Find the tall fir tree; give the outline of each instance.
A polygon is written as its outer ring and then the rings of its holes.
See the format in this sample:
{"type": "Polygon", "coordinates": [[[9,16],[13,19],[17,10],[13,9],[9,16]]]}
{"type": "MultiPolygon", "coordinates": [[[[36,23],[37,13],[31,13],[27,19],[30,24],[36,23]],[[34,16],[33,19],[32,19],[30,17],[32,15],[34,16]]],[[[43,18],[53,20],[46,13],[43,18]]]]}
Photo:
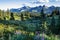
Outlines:
{"type": "Polygon", "coordinates": [[[45,15],[44,12],[44,8],[42,8],[40,16],[41,16],[41,19],[44,19],[45,15]]]}
{"type": "Polygon", "coordinates": [[[56,28],[57,30],[56,29],[57,34],[60,34],[60,14],[58,19],[56,28]]]}
{"type": "Polygon", "coordinates": [[[30,15],[31,14],[27,11],[26,10],[25,14],[27,21],[29,19],[30,15]]]}
{"type": "Polygon", "coordinates": [[[24,19],[22,12],[21,15],[21,21],[25,20],[24,19]]]}
{"type": "Polygon", "coordinates": [[[1,13],[1,8],[0,10],[0,20],[2,16],[1,13]]]}
{"type": "Polygon", "coordinates": [[[51,15],[53,16],[58,15],[59,15],[59,9],[55,8],[55,10],[53,10],[51,15]]]}
{"type": "Polygon", "coordinates": [[[6,18],[7,16],[9,20],[10,18],[10,16],[11,14],[9,9],[8,8],[5,14],[6,18]]]}
{"type": "Polygon", "coordinates": [[[45,26],[46,28],[45,24],[46,26],[45,22],[46,24],[46,17],[44,13],[44,10],[45,6],[42,7],[44,8],[42,8],[40,16],[42,16],[40,18],[41,22],[41,26],[42,30],[40,31],[44,32],[46,30],[45,26]]]}
{"type": "Polygon", "coordinates": [[[14,17],[13,13],[11,13],[10,18],[10,20],[15,20],[14,17]]]}
{"type": "Polygon", "coordinates": [[[55,32],[55,26],[56,28],[55,24],[55,20],[54,16],[52,16],[51,23],[49,28],[52,33],[55,34],[56,30],[55,32]]]}

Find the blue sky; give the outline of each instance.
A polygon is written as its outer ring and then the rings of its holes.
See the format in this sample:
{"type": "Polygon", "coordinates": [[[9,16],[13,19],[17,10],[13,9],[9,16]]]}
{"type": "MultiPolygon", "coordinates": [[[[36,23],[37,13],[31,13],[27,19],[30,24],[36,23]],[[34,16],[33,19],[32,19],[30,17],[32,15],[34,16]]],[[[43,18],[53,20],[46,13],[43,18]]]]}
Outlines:
{"type": "Polygon", "coordinates": [[[11,9],[9,8],[19,8],[23,6],[28,6],[33,7],[41,5],[52,6],[52,5],[56,6],[60,6],[59,3],[60,5],[60,0],[0,0],[0,9],[2,9],[6,10],[7,8],[11,9]]]}

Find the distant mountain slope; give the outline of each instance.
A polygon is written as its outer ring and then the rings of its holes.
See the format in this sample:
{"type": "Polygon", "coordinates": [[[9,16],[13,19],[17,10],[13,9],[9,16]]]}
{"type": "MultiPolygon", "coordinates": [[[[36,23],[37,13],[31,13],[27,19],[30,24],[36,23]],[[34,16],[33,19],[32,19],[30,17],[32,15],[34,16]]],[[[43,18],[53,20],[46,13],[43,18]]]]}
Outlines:
{"type": "MultiPolygon", "coordinates": [[[[35,12],[41,12],[41,9],[44,7],[44,12],[46,13],[50,13],[54,10],[55,10],[56,7],[54,6],[47,7],[47,6],[39,6],[35,7],[23,6],[23,7],[15,9],[10,9],[11,12],[20,12],[24,11],[35,12]]],[[[60,10],[60,7],[58,7],[56,8],[60,10]]]]}

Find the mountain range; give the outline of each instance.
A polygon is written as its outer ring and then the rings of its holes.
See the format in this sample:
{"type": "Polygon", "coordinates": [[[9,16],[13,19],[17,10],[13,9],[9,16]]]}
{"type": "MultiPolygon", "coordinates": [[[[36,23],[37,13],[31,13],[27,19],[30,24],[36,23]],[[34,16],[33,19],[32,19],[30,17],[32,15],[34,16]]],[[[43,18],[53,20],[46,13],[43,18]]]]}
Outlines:
{"type": "Polygon", "coordinates": [[[44,5],[42,6],[38,6],[34,7],[24,6],[20,8],[15,9],[15,8],[10,9],[11,12],[18,12],[19,13],[24,11],[35,12],[41,12],[41,10],[44,6],[44,13],[50,13],[57,8],[57,10],[58,8],[60,12],[60,7],[58,7],[52,6],[48,7],[44,5]]]}

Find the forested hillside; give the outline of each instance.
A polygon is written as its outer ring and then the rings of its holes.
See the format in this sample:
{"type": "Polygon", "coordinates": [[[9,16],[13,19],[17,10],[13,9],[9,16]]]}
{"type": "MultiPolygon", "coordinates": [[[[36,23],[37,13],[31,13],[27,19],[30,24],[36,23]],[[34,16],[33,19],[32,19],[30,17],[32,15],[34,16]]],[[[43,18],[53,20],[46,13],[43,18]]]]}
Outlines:
{"type": "Polygon", "coordinates": [[[1,10],[0,11],[0,40],[36,40],[36,37],[38,39],[36,36],[41,37],[40,39],[43,40],[43,39],[46,40],[60,40],[60,11],[56,8],[57,9],[53,10],[51,14],[47,13],[46,15],[44,12],[44,7],[42,8],[40,13],[35,12],[23,11],[19,13],[15,12],[10,12],[10,11],[8,8],[7,11],[1,10]],[[41,36],[38,36],[39,35],[41,36]]]}

